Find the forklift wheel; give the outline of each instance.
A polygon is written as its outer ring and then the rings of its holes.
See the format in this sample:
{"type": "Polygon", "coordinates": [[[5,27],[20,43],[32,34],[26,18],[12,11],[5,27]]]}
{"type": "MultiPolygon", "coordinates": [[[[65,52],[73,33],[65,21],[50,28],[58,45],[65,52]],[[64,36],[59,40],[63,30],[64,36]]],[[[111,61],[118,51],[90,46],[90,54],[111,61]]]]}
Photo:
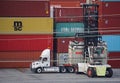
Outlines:
{"type": "Polygon", "coordinates": [[[90,77],[94,77],[95,76],[95,72],[93,68],[88,68],[87,72],[87,76],[90,77]]]}
{"type": "Polygon", "coordinates": [[[107,68],[106,73],[106,77],[110,77],[108,78],[112,77],[113,73],[112,69],[111,68],[107,68]]]}

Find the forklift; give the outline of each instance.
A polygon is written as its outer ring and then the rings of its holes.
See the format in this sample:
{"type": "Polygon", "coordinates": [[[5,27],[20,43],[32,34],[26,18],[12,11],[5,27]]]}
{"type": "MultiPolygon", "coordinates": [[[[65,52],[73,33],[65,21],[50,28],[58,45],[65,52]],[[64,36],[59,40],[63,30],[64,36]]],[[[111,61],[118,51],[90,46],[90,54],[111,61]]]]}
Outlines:
{"type": "Polygon", "coordinates": [[[80,38],[83,37],[84,39],[84,44],[83,61],[82,61],[77,64],[77,68],[76,72],[79,73],[83,73],[87,74],[88,77],[95,77],[100,76],[105,77],[103,76],[108,77],[112,77],[113,73],[111,66],[112,65],[107,64],[108,56],[107,45],[105,41],[102,41],[102,37],[99,33],[98,28],[98,9],[99,5],[95,4],[83,4],[83,8],[84,24],[84,33],[76,33],[75,36],[76,38],[80,38]]]}

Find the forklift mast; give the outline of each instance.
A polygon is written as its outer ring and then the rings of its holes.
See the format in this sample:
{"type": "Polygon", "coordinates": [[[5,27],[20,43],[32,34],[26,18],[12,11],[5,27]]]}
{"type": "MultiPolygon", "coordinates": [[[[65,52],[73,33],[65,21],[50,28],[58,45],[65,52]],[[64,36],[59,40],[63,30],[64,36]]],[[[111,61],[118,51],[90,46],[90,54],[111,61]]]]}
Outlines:
{"type": "Polygon", "coordinates": [[[84,54],[85,52],[84,57],[87,53],[88,55],[88,47],[91,46],[98,46],[98,44],[102,39],[103,38],[99,35],[98,28],[98,9],[99,5],[95,4],[83,4],[83,17],[84,29],[84,33],[76,33],[75,36],[76,38],[80,38],[83,37],[84,41],[84,54]]]}
{"type": "Polygon", "coordinates": [[[83,4],[83,12],[84,20],[83,18],[84,25],[84,29],[85,33],[84,31],[85,38],[84,36],[85,47],[86,46],[92,45],[97,46],[98,42],[101,38],[99,35],[98,28],[98,5],[96,4],[83,4]]]}

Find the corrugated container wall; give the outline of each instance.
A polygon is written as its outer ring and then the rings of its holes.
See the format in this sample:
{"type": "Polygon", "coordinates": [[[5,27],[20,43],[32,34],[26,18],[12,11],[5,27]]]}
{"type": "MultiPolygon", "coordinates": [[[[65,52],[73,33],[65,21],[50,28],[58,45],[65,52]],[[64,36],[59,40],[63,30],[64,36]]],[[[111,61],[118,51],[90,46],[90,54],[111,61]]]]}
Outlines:
{"type": "Polygon", "coordinates": [[[73,40],[82,41],[84,40],[81,38],[76,39],[74,38],[57,38],[57,53],[68,53],[68,47],[69,41],[75,41],[73,40]]]}
{"type": "Polygon", "coordinates": [[[77,23],[79,22],[75,23],[55,23],[55,28],[54,29],[56,33],[56,35],[54,36],[59,37],[74,37],[76,33],[83,33],[84,31],[84,24],[82,23],[77,23]]]}
{"type": "Polygon", "coordinates": [[[12,1],[8,0],[0,0],[0,16],[5,17],[35,17],[33,16],[38,17],[49,17],[50,15],[50,2],[47,0],[43,0],[41,1],[37,0],[39,1],[29,0],[25,0],[19,1],[21,0],[10,0],[12,1]]]}
{"type": "MultiPolygon", "coordinates": [[[[39,59],[40,56],[42,51],[36,51],[38,50],[34,51],[10,51],[6,52],[8,51],[4,52],[0,52],[0,68],[29,68],[31,63],[32,62],[39,59]]],[[[53,58],[53,54],[51,50],[51,60],[53,58]]],[[[51,64],[52,66],[52,63],[51,64]]]]}
{"type": "Polygon", "coordinates": [[[53,20],[52,18],[38,17],[39,18],[33,17],[0,17],[0,34],[53,34],[53,20]]]}
{"type": "Polygon", "coordinates": [[[109,56],[108,65],[109,63],[112,67],[113,68],[120,68],[120,63],[119,65],[120,61],[120,52],[109,52],[109,56]]]}
{"type": "Polygon", "coordinates": [[[54,8],[54,16],[55,20],[53,21],[58,22],[83,22],[83,8],[82,7],[78,7],[74,8],[76,7],[72,8],[74,7],[70,8],[72,7],[66,8],[62,7],[64,8],[54,8]]]}
{"type": "Polygon", "coordinates": [[[45,49],[49,47],[49,49],[50,47],[52,51],[53,47],[52,44],[53,46],[53,35],[48,34],[50,35],[45,34],[47,35],[43,34],[45,35],[0,35],[0,51],[34,51],[32,50],[36,51],[35,50],[39,51],[37,50],[42,51],[45,49]]]}
{"type": "Polygon", "coordinates": [[[119,24],[120,18],[120,10],[119,12],[120,5],[120,1],[116,0],[115,1],[113,0],[100,0],[102,1],[98,0],[96,2],[98,5],[99,3],[99,17],[100,15],[99,22],[99,30],[101,34],[112,34],[110,35],[115,34],[120,34],[120,22],[119,24]]]}
{"type": "Polygon", "coordinates": [[[56,7],[80,7],[82,5],[80,4],[86,3],[86,0],[50,0],[50,5],[56,7]]]}

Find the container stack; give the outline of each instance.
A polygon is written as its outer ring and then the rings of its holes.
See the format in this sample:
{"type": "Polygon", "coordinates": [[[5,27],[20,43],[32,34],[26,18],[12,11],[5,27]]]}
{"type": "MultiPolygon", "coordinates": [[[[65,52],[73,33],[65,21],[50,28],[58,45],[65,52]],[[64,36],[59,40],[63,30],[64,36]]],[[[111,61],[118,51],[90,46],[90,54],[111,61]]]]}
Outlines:
{"type": "Polygon", "coordinates": [[[108,62],[111,66],[112,64],[112,67],[116,68],[120,68],[120,65],[117,63],[120,63],[120,43],[117,42],[120,42],[120,22],[119,24],[120,20],[120,10],[119,12],[120,4],[120,0],[95,0],[95,3],[99,4],[99,28],[98,26],[100,34],[104,36],[102,37],[104,41],[105,40],[107,42],[108,46],[109,56],[110,60],[108,62]]]}
{"type": "Polygon", "coordinates": [[[119,9],[120,5],[120,0],[100,0],[96,2],[99,4],[99,17],[100,15],[99,22],[99,30],[102,35],[109,35],[120,34],[120,22],[119,24],[120,18],[120,13],[119,9]]]}
{"type": "MultiPolygon", "coordinates": [[[[77,39],[75,39],[75,34],[78,33],[82,33],[84,31],[83,16],[83,10],[80,4],[84,3],[85,1],[86,0],[80,1],[82,0],[73,0],[75,1],[71,0],[51,0],[52,2],[51,1],[51,6],[53,6],[53,11],[54,11],[53,15],[54,21],[54,33],[55,31],[54,36],[54,59],[58,60],[57,65],[59,65],[67,63],[68,55],[68,51],[69,41],[72,41],[77,39]],[[63,62],[60,62],[61,61],[63,62]]],[[[84,41],[82,40],[84,39],[80,38],[76,41],[84,41]]]]}
{"type": "MultiPolygon", "coordinates": [[[[29,67],[30,63],[34,60],[37,60],[43,50],[49,47],[52,51],[53,49],[53,20],[54,19],[50,18],[50,4],[49,0],[36,0],[38,1],[30,0],[8,0],[1,0],[0,3],[0,12],[1,10],[0,17],[0,67],[22,67],[29,67]]],[[[52,58],[52,55],[51,56],[52,58]]]]}

